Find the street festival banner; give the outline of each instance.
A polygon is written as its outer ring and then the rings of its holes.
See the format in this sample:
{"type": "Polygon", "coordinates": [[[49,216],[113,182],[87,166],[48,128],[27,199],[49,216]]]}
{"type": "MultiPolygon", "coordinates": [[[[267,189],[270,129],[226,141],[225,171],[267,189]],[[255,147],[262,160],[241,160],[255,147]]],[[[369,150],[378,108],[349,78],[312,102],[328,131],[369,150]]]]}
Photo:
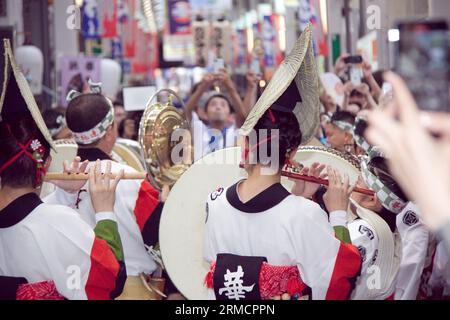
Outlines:
{"type": "Polygon", "coordinates": [[[195,65],[202,67],[206,67],[209,60],[209,56],[210,38],[210,25],[208,21],[202,20],[204,21],[194,21],[192,24],[192,30],[194,46],[195,54],[195,65]]]}
{"type": "Polygon", "coordinates": [[[192,39],[192,13],[190,3],[188,0],[168,0],[167,4],[168,12],[168,31],[164,36],[163,50],[165,60],[170,61],[184,61],[185,65],[194,64],[195,54],[194,45],[192,39]]]}
{"type": "Polygon", "coordinates": [[[61,88],[60,105],[66,107],[67,103],[66,98],[68,93],[72,90],[76,90],[82,93],[85,89],[88,81],[90,79],[94,82],[100,82],[100,60],[92,57],[76,56],[63,56],[60,61],[61,73],[61,88]]]}
{"type": "Polygon", "coordinates": [[[191,26],[192,15],[191,8],[189,0],[168,0],[169,27],[169,33],[172,35],[191,35],[191,26]]]}
{"type": "Polygon", "coordinates": [[[118,4],[116,0],[84,0],[82,8],[82,35],[85,40],[94,39],[111,39],[117,37],[118,4]]]}
{"type": "Polygon", "coordinates": [[[242,28],[243,27],[238,27],[235,31],[233,38],[234,48],[233,62],[235,69],[237,73],[244,74],[247,70],[247,65],[251,63],[248,58],[247,49],[247,34],[246,29],[242,28]]]}
{"type": "Polygon", "coordinates": [[[212,24],[212,50],[215,56],[215,57],[223,59],[226,65],[230,65],[232,61],[231,62],[232,52],[232,47],[230,46],[231,42],[231,24],[227,21],[214,21],[212,24]]]}

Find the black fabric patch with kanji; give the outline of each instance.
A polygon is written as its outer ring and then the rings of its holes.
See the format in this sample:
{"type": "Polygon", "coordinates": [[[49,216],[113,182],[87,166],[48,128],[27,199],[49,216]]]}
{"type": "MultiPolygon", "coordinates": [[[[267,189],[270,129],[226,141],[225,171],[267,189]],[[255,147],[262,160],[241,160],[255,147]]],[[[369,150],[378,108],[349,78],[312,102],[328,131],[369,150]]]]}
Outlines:
{"type": "Polygon", "coordinates": [[[259,281],[262,264],[268,260],[263,257],[247,257],[228,254],[218,254],[217,258],[215,270],[213,277],[215,295],[217,300],[248,300],[252,301],[257,300],[261,300],[259,281]]]}

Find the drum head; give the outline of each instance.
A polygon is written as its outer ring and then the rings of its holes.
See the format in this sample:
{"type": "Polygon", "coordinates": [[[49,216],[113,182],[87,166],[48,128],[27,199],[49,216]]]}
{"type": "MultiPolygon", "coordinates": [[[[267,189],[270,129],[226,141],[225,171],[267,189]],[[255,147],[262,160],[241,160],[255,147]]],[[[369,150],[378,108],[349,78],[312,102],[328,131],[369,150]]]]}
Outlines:
{"type": "MultiPolygon", "coordinates": [[[[205,205],[209,194],[220,187],[227,187],[246,177],[245,171],[239,168],[241,153],[241,148],[232,148],[218,151],[205,157],[190,167],[174,186],[164,206],[160,224],[160,245],[163,261],[169,276],[177,288],[186,298],[194,300],[202,300],[207,299],[207,291],[204,285],[204,279],[209,270],[209,265],[203,258],[203,235],[206,218],[205,205]]],[[[351,181],[356,181],[359,174],[357,164],[353,164],[343,155],[337,152],[319,147],[304,147],[299,149],[296,159],[305,166],[309,166],[313,163],[317,162],[333,166],[342,174],[348,173],[351,181]]],[[[290,181],[283,179],[282,183],[290,191],[290,181]]]]}
{"type": "Polygon", "coordinates": [[[295,158],[295,160],[305,167],[311,166],[315,162],[322,164],[329,165],[338,171],[341,175],[345,174],[345,173],[349,175],[350,182],[352,183],[356,182],[360,173],[360,169],[358,159],[350,155],[347,155],[332,149],[325,148],[325,147],[310,146],[300,147],[295,158]]]}
{"type": "MultiPolygon", "coordinates": [[[[63,172],[63,162],[67,161],[71,163],[77,154],[78,147],[74,140],[55,140],[55,148],[56,152],[51,149],[51,155],[52,159],[51,164],[47,172],[63,172]]],[[[55,189],[54,185],[50,183],[44,182],[41,189],[41,193],[40,195],[42,199],[52,193],[55,189]]]]}
{"type": "Polygon", "coordinates": [[[132,149],[128,146],[122,143],[118,142],[114,145],[113,152],[114,153],[121,159],[116,159],[120,162],[122,162],[126,164],[134,169],[139,172],[141,172],[145,171],[145,169],[138,154],[132,149]]]}
{"type": "Polygon", "coordinates": [[[204,280],[210,266],[203,258],[203,232],[206,219],[206,202],[209,194],[220,187],[227,187],[246,177],[245,171],[239,168],[241,153],[241,148],[231,148],[218,151],[208,155],[191,166],[181,177],[174,186],[164,206],[160,224],[160,247],[164,265],[169,276],[180,292],[187,298],[193,300],[207,300],[207,291],[204,285],[204,280]]]}

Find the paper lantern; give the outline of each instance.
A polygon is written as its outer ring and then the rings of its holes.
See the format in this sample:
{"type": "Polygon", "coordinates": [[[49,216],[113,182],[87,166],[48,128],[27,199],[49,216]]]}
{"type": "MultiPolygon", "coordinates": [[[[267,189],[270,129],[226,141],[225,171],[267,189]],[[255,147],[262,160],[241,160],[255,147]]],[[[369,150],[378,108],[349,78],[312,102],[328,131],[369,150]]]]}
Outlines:
{"type": "Polygon", "coordinates": [[[42,90],[44,67],[44,60],[42,52],[38,47],[29,45],[18,47],[15,52],[16,61],[20,69],[29,83],[31,90],[34,95],[38,95],[42,94],[42,90]]]}
{"type": "Polygon", "coordinates": [[[111,98],[115,98],[120,88],[121,82],[122,70],[120,65],[117,61],[109,59],[101,59],[101,73],[102,93],[107,96],[111,98]]]}

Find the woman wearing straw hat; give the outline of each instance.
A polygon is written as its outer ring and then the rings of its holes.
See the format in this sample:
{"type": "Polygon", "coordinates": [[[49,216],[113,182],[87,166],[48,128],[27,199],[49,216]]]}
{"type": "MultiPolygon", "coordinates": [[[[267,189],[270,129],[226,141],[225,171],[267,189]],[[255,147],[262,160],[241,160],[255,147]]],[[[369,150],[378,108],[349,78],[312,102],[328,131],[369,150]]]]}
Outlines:
{"type": "MultiPolygon", "coordinates": [[[[349,234],[345,227],[346,210],[352,189],[346,177],[343,182],[338,172],[328,167],[330,187],[324,199],[331,218],[315,203],[305,198],[315,193],[317,186],[300,183],[295,187],[296,193],[301,193],[303,197],[291,194],[280,184],[281,170],[285,163],[291,161],[300,145],[308,143],[315,134],[319,121],[318,77],[311,46],[311,31],[309,27],[302,34],[291,53],[281,65],[242,127],[242,134],[246,136],[244,157],[245,167],[249,177],[228,188],[221,188],[212,193],[207,202],[207,219],[204,237],[204,257],[211,265],[211,270],[205,279],[211,298],[243,300],[268,299],[278,296],[285,298],[340,299],[349,299],[352,280],[360,271],[361,259],[357,248],[349,244],[349,234]],[[337,233],[341,240],[336,239],[337,233]]],[[[320,175],[325,167],[316,164],[309,170],[312,175],[320,175]]]]}
{"type": "MultiPolygon", "coordinates": [[[[113,208],[115,200],[115,190],[121,174],[113,182],[109,177],[111,165],[103,178],[98,163],[90,172],[90,189],[95,215],[96,224],[94,229],[81,219],[77,212],[68,207],[44,204],[38,196],[43,179],[51,160],[50,153],[53,143],[51,136],[41,116],[28,84],[15,63],[9,42],[5,39],[5,76],[0,108],[0,246],[2,250],[0,257],[0,299],[33,299],[40,300],[57,299],[96,300],[113,299],[121,293],[126,278],[126,274],[121,241],[113,208]]],[[[86,164],[81,165],[76,160],[71,168],[76,172],[85,168],[86,164]]]]}

